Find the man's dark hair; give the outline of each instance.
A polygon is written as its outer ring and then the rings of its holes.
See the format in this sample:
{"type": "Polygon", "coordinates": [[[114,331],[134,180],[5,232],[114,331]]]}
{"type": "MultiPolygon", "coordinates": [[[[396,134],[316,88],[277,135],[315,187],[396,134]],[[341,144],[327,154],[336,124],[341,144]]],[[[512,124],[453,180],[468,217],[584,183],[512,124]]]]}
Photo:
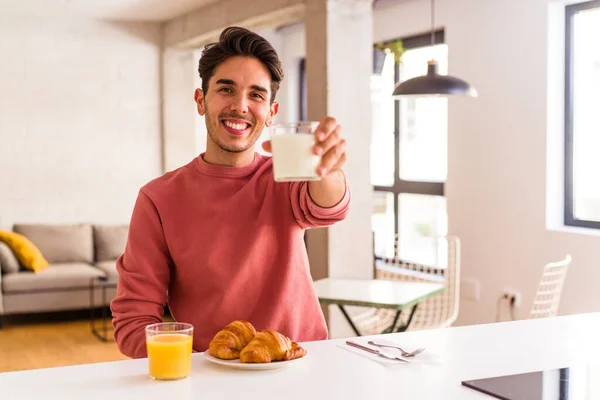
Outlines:
{"type": "Polygon", "coordinates": [[[261,36],[247,29],[239,27],[227,27],[220,35],[218,42],[209,44],[204,47],[199,63],[198,71],[202,82],[202,89],[205,95],[207,93],[209,80],[212,77],[217,66],[229,58],[235,56],[243,56],[254,57],[263,63],[269,71],[271,76],[271,103],[275,100],[275,96],[279,88],[283,75],[282,65],[277,53],[269,42],[261,36]]]}

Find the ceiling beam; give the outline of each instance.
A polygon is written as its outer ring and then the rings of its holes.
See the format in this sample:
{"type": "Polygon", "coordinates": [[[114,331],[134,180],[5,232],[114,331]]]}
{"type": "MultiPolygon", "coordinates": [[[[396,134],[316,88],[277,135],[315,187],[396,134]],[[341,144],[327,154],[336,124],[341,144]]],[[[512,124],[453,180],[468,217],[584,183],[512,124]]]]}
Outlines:
{"type": "Polygon", "coordinates": [[[304,0],[224,0],[206,6],[164,23],[164,47],[198,48],[217,39],[220,33],[225,27],[233,25],[240,26],[255,30],[270,27],[276,27],[300,21],[304,18],[304,0]]]}

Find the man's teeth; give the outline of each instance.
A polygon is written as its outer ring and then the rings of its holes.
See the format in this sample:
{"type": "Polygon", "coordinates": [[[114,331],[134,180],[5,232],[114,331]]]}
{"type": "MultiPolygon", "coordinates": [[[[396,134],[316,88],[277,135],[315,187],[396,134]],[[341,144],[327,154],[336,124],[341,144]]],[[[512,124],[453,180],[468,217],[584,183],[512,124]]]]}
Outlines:
{"type": "Polygon", "coordinates": [[[224,123],[226,126],[236,130],[245,130],[247,126],[247,124],[243,123],[233,123],[228,121],[224,121],[224,123]]]}

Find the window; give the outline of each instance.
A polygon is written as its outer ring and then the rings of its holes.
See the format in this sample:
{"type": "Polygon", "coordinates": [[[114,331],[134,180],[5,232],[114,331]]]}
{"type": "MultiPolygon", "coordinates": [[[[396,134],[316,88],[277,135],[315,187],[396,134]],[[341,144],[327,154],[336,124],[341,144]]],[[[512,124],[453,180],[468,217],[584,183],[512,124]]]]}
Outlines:
{"type": "Polygon", "coordinates": [[[431,46],[430,35],[426,35],[402,39],[405,50],[400,65],[395,61],[393,55],[389,54],[378,60],[381,70],[374,73],[371,83],[373,111],[373,137],[371,147],[371,181],[374,186],[372,224],[375,257],[397,257],[405,261],[441,267],[446,264],[446,243],[438,238],[447,235],[447,221],[446,200],[444,196],[444,185],[447,175],[447,99],[442,97],[410,98],[395,100],[391,97],[396,82],[425,74],[428,60],[434,58],[438,61],[440,73],[447,74],[448,48],[443,42],[443,31],[435,34],[435,44],[431,46]],[[394,239],[397,235],[399,241],[396,248],[394,239]]]}
{"type": "Polygon", "coordinates": [[[600,0],[566,6],[566,24],[565,115],[565,225],[600,228],[600,79],[600,48],[597,44],[597,39],[600,35],[600,0]]]}

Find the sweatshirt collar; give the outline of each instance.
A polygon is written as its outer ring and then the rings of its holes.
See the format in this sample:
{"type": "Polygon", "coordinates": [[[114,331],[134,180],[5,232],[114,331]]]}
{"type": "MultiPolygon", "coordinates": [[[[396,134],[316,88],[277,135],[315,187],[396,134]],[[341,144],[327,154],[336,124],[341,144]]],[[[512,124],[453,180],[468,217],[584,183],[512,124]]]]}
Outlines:
{"type": "Polygon", "coordinates": [[[196,168],[203,174],[215,177],[232,178],[238,178],[248,176],[255,172],[262,163],[263,159],[263,156],[256,152],[252,163],[247,166],[241,167],[234,167],[215,165],[207,163],[204,159],[205,153],[202,153],[196,158],[195,163],[196,168]]]}

